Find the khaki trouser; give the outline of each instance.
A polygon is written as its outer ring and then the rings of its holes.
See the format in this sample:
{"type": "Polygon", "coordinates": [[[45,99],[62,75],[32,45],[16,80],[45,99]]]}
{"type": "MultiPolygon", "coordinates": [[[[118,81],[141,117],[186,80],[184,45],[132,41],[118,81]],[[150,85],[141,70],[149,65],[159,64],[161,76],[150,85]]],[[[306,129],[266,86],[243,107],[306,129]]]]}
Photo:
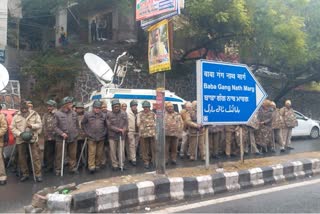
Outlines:
{"type": "Polygon", "coordinates": [[[283,141],[282,130],[283,129],[273,129],[273,137],[274,143],[275,143],[279,144],[280,148],[280,149],[284,149],[285,145],[285,142],[283,141]]]}
{"type": "Polygon", "coordinates": [[[198,149],[198,156],[200,153],[200,158],[203,160],[205,160],[205,147],[204,136],[203,134],[199,134],[197,138],[197,135],[191,135],[189,136],[190,144],[189,143],[190,151],[190,159],[193,160],[195,159],[195,155],[196,149],[198,149]],[[197,140],[198,142],[198,148],[195,147],[197,147],[197,140]],[[197,139],[198,137],[198,141],[197,139]]]}
{"type": "Polygon", "coordinates": [[[233,139],[235,133],[234,132],[226,131],[226,136],[225,143],[226,141],[225,154],[228,156],[232,155],[231,154],[232,143],[234,139],[234,137],[233,139]]]}
{"type": "Polygon", "coordinates": [[[96,141],[88,140],[88,166],[89,170],[95,169],[96,168],[100,168],[102,162],[104,150],[104,140],[100,141],[96,141]]]}
{"type": "Polygon", "coordinates": [[[155,163],[155,155],[156,151],[155,138],[153,137],[145,137],[147,138],[143,138],[139,139],[142,141],[140,142],[142,153],[142,157],[145,165],[148,165],[151,160],[154,165],[155,163]],[[151,159],[150,157],[151,154],[151,159]]]}
{"type": "MultiPolygon", "coordinates": [[[[66,142],[65,145],[66,146],[65,151],[67,152],[69,169],[71,171],[75,170],[76,166],[77,158],[76,160],[77,148],[77,143],[75,142],[66,142]]],[[[61,141],[57,141],[56,143],[55,152],[56,150],[55,161],[55,168],[56,172],[60,172],[61,170],[62,152],[63,142],[61,141]]]]}
{"type": "MultiPolygon", "coordinates": [[[[18,156],[18,164],[20,168],[23,177],[24,176],[29,176],[28,159],[27,161],[28,149],[28,143],[24,143],[20,144],[17,144],[18,156]]],[[[38,143],[32,143],[30,144],[32,156],[34,167],[35,172],[34,173],[36,177],[37,177],[41,176],[41,168],[40,153],[40,149],[38,143]]]]}
{"type": "MultiPolygon", "coordinates": [[[[252,153],[258,153],[259,151],[256,144],[255,137],[255,129],[254,129],[250,127],[248,127],[249,137],[251,152],[252,153]]],[[[248,143],[245,150],[247,151],[245,152],[248,152],[247,149],[248,151],[247,147],[248,149],[248,143]]]]}
{"type": "Polygon", "coordinates": [[[3,157],[3,147],[0,147],[0,181],[6,181],[7,179],[5,168],[3,157]]]}
{"type": "Polygon", "coordinates": [[[136,161],[136,153],[139,141],[139,137],[138,133],[133,132],[129,132],[128,135],[128,140],[126,146],[126,150],[128,158],[131,161],[136,161]]]}
{"type": "Polygon", "coordinates": [[[108,155],[109,155],[109,141],[107,137],[106,138],[104,141],[104,152],[103,150],[101,164],[103,166],[107,165],[106,164],[108,159],[110,159],[108,155]]]}
{"type": "Polygon", "coordinates": [[[183,156],[187,154],[188,152],[189,154],[188,150],[189,146],[189,142],[188,137],[189,139],[189,133],[187,131],[183,131],[182,136],[181,146],[180,151],[180,156],[183,156]]]}
{"type": "Polygon", "coordinates": [[[120,140],[109,139],[110,149],[110,155],[112,166],[112,167],[116,168],[119,167],[123,167],[124,166],[125,156],[124,139],[122,139],[122,148],[120,151],[120,140]],[[122,166],[121,166],[120,162],[120,158],[122,155],[122,166]]]}
{"type": "Polygon", "coordinates": [[[221,142],[222,137],[221,132],[217,132],[213,133],[209,133],[209,148],[210,154],[215,155],[213,156],[217,156],[219,152],[219,149],[221,142]]]}
{"type": "Polygon", "coordinates": [[[165,147],[166,155],[165,153],[166,158],[166,162],[168,162],[169,158],[169,151],[171,152],[170,155],[170,157],[172,161],[176,161],[177,157],[178,138],[174,136],[166,136],[165,141],[166,139],[165,147]]]}
{"type": "Polygon", "coordinates": [[[284,128],[283,130],[282,128],[282,133],[284,145],[285,147],[290,146],[291,146],[292,129],[293,128],[284,128]]]}
{"type": "Polygon", "coordinates": [[[54,165],[55,149],[55,143],[57,143],[53,140],[49,140],[51,141],[45,141],[44,146],[44,158],[43,156],[44,161],[44,165],[45,165],[47,169],[53,169],[54,165]]]}

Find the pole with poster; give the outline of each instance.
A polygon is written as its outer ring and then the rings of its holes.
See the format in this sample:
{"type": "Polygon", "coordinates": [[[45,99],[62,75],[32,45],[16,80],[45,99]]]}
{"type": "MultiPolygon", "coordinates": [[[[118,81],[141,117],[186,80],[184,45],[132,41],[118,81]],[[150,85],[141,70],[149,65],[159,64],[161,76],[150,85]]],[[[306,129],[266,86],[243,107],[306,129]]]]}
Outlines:
{"type": "MultiPolygon", "coordinates": [[[[165,93],[165,71],[171,71],[171,59],[172,37],[173,29],[172,24],[166,19],[169,12],[172,16],[180,14],[179,4],[181,0],[166,0],[144,1],[136,0],[136,20],[141,22],[141,23],[154,18],[157,21],[154,25],[148,28],[149,35],[148,38],[148,51],[149,73],[152,74],[156,74],[156,101],[157,105],[156,122],[156,128],[157,132],[156,137],[156,174],[165,174],[165,132],[164,115],[165,93]]],[[[144,28],[148,27],[144,24],[144,28]]]]}
{"type": "Polygon", "coordinates": [[[157,131],[156,140],[157,144],[156,153],[156,170],[157,174],[165,174],[166,167],[165,166],[165,132],[164,115],[165,93],[165,71],[171,70],[170,46],[169,37],[170,39],[169,32],[169,24],[168,20],[163,20],[148,29],[149,33],[148,53],[149,65],[149,74],[156,74],[156,80],[157,84],[156,95],[157,110],[156,119],[156,127],[157,131]]]}

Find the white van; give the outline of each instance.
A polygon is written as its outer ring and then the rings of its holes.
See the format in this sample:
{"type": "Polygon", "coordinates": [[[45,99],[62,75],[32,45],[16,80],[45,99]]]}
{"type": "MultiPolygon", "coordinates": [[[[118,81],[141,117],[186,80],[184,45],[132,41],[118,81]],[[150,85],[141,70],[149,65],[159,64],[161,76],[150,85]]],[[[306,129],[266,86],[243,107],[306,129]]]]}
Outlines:
{"type": "MultiPolygon", "coordinates": [[[[90,97],[90,100],[85,106],[86,109],[91,110],[92,106],[94,100],[98,100],[103,101],[107,104],[108,109],[111,110],[111,100],[118,99],[122,103],[127,103],[127,109],[131,108],[130,107],[130,103],[133,99],[138,101],[138,111],[142,110],[142,102],[146,100],[152,104],[156,102],[156,90],[148,89],[125,89],[120,87],[123,83],[126,75],[128,63],[128,59],[123,61],[119,59],[126,58],[127,54],[128,53],[124,52],[117,57],[115,65],[113,69],[102,59],[98,56],[94,54],[90,53],[85,53],[84,58],[85,62],[89,68],[94,74],[102,86],[100,91],[93,91],[90,97]],[[114,84],[116,78],[118,84],[114,84]]],[[[173,93],[167,90],[165,92],[165,102],[172,102],[174,106],[174,110],[177,112],[181,111],[183,105],[186,101],[173,93]]]]}
{"type": "MultiPolygon", "coordinates": [[[[90,98],[90,102],[85,105],[85,107],[91,109],[94,100],[98,100],[103,101],[107,104],[109,110],[111,110],[111,100],[115,99],[119,99],[120,103],[126,103],[129,110],[130,106],[130,102],[133,100],[138,100],[138,111],[142,111],[142,102],[146,100],[152,104],[156,102],[156,90],[148,89],[132,89],[116,88],[112,88],[102,87],[100,91],[95,91],[91,94],[90,98]]],[[[165,101],[173,103],[175,112],[181,112],[182,108],[186,101],[177,95],[173,92],[166,90],[165,93],[165,101]]]]}

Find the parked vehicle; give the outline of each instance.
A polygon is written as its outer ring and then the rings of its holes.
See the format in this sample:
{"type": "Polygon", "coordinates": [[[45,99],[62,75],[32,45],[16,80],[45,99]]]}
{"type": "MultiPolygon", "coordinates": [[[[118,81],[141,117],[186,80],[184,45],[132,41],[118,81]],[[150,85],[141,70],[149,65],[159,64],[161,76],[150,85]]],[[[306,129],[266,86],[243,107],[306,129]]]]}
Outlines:
{"type": "MultiPolygon", "coordinates": [[[[112,99],[118,99],[122,103],[126,103],[129,107],[131,101],[135,99],[138,103],[138,109],[139,111],[143,110],[141,103],[145,100],[149,101],[152,105],[156,103],[156,90],[148,89],[129,89],[121,88],[127,73],[128,61],[127,53],[123,52],[122,54],[117,57],[115,66],[114,66],[113,70],[103,59],[96,55],[91,53],[86,53],[84,56],[84,60],[88,67],[94,74],[102,86],[100,90],[94,91],[91,94],[89,102],[85,104],[85,109],[91,110],[94,100],[105,101],[111,111],[111,106],[110,104],[112,99]]],[[[184,103],[187,101],[178,96],[173,92],[166,90],[165,93],[165,101],[169,101],[173,103],[175,111],[180,112],[184,103]]]]}
{"type": "Polygon", "coordinates": [[[305,116],[301,113],[297,111],[295,111],[296,117],[298,121],[298,126],[293,129],[292,132],[292,137],[304,136],[308,136],[313,139],[315,139],[319,137],[319,133],[320,127],[318,122],[305,116]]]}

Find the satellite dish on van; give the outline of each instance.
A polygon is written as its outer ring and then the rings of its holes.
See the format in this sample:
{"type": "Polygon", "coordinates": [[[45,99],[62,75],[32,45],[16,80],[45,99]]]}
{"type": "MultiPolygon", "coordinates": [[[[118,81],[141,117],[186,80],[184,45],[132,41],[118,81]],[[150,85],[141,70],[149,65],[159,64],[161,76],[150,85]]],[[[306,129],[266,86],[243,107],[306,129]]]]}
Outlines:
{"type": "Polygon", "coordinates": [[[0,65],[0,91],[2,91],[7,85],[9,81],[9,75],[7,70],[1,63],[0,65]]]}
{"type": "Polygon", "coordinates": [[[96,55],[91,53],[86,53],[84,56],[85,63],[86,63],[89,68],[98,78],[107,82],[111,82],[113,79],[114,74],[111,68],[110,67],[103,59],[96,55]]]}

